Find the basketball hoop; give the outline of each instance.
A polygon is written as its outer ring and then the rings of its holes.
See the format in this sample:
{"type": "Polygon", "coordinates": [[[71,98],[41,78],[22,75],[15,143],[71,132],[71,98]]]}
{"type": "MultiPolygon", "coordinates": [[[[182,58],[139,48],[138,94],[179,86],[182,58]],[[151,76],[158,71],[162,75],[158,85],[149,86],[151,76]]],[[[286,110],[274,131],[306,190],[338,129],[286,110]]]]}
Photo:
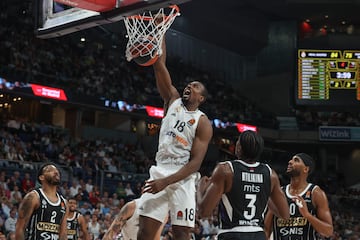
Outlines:
{"type": "Polygon", "coordinates": [[[167,31],[177,16],[180,15],[178,5],[172,5],[166,8],[161,8],[155,13],[147,11],[140,15],[135,15],[124,18],[124,21],[127,32],[128,38],[128,42],[126,48],[126,58],[128,62],[135,58],[142,57],[148,57],[152,59],[162,54],[161,46],[165,32],[167,31]]]}

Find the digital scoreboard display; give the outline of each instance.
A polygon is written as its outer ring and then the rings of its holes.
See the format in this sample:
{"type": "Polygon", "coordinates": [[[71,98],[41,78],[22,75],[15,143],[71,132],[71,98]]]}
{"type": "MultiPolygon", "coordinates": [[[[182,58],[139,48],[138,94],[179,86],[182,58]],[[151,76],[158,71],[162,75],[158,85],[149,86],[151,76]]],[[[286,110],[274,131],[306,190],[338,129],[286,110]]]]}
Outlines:
{"type": "Polygon", "coordinates": [[[297,83],[295,87],[295,101],[298,106],[315,106],[319,107],[323,106],[334,107],[360,107],[360,50],[322,50],[298,49],[297,56],[297,83]]]}

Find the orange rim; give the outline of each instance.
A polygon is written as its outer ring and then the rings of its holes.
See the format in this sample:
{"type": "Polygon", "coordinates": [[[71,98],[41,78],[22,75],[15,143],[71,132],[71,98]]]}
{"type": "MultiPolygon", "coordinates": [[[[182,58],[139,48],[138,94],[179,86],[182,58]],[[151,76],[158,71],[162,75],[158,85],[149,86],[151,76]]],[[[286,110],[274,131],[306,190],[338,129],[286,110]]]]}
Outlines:
{"type": "MultiPolygon", "coordinates": [[[[138,15],[135,15],[127,17],[129,19],[137,19],[147,21],[152,21],[153,19],[153,17],[138,15]]],[[[165,21],[166,21],[171,17],[173,17],[177,15],[180,11],[179,7],[176,5],[170,5],[169,8],[175,9],[176,12],[173,14],[165,17],[165,21]]]]}

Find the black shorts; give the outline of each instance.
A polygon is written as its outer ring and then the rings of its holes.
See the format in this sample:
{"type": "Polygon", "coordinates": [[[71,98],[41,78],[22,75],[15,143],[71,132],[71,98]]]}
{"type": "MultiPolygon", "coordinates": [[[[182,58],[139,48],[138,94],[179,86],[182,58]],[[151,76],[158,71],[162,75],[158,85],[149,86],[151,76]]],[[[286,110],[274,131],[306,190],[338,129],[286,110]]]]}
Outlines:
{"type": "Polygon", "coordinates": [[[266,237],[265,232],[226,232],[218,235],[217,239],[220,240],[235,240],[239,239],[244,240],[266,240],[266,237]]]}

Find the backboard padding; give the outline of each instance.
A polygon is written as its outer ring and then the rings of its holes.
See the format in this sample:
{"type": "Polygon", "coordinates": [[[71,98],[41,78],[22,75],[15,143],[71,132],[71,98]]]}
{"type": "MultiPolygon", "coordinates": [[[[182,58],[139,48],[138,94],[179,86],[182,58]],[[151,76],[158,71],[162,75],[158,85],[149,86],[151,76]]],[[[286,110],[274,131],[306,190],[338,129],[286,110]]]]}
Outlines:
{"type": "Polygon", "coordinates": [[[121,21],[124,17],[133,15],[147,11],[151,11],[174,4],[180,4],[191,0],[121,0],[115,9],[103,13],[88,10],[66,6],[63,5],[64,9],[61,9],[62,5],[57,3],[52,0],[37,0],[37,7],[35,33],[37,37],[46,39],[61,36],[85,29],[114,22],[121,21]]]}

